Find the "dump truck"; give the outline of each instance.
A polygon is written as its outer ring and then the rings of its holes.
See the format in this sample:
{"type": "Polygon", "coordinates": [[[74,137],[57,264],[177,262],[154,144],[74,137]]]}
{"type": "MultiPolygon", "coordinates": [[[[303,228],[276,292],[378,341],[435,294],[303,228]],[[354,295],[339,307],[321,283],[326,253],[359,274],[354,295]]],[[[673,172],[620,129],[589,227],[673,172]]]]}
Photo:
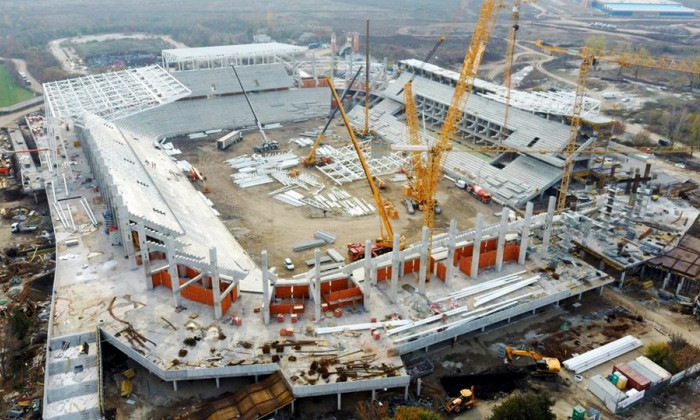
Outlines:
{"type": "Polygon", "coordinates": [[[456,414],[461,412],[463,409],[467,410],[473,408],[476,401],[474,391],[474,385],[469,389],[461,389],[459,397],[449,399],[444,406],[444,411],[448,413],[452,413],[456,414]]]}
{"type": "MultiPolygon", "coordinates": [[[[351,243],[347,245],[348,255],[351,261],[356,261],[365,258],[365,243],[351,243]]],[[[392,247],[384,246],[374,243],[371,248],[371,252],[372,258],[392,251],[392,247]]]]}

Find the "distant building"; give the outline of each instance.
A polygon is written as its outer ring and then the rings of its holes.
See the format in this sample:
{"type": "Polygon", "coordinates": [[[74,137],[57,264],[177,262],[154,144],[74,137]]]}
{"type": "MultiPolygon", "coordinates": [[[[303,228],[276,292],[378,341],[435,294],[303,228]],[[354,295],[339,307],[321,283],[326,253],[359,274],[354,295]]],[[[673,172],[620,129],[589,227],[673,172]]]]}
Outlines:
{"type": "Polygon", "coordinates": [[[253,39],[254,43],[269,43],[273,42],[272,38],[269,35],[265,34],[258,34],[253,36],[253,39]]]}
{"type": "Polygon", "coordinates": [[[588,4],[598,9],[611,16],[619,17],[652,18],[694,18],[696,11],[677,2],[668,0],[594,0],[588,4]]]}

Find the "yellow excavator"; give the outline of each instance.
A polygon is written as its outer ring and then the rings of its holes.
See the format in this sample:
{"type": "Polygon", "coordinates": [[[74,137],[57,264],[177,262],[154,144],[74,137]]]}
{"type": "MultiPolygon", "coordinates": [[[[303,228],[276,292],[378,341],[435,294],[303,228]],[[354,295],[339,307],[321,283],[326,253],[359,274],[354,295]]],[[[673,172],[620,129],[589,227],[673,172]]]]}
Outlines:
{"type": "Polygon", "coordinates": [[[510,347],[505,347],[506,363],[510,363],[517,356],[529,357],[535,361],[535,367],[538,373],[557,374],[561,369],[561,365],[558,359],[550,357],[545,357],[534,351],[517,349],[510,347]]]}
{"type": "Polygon", "coordinates": [[[469,389],[461,389],[459,397],[452,398],[445,403],[444,412],[457,414],[464,409],[470,409],[475,406],[476,401],[474,391],[474,385],[469,389]]]}

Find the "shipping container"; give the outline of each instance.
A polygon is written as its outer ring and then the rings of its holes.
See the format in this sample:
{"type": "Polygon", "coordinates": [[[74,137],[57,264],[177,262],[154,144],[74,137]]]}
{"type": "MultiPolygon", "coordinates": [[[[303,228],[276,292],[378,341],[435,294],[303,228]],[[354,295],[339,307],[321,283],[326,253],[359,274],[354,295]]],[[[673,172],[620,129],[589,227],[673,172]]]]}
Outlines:
{"type": "Polygon", "coordinates": [[[600,375],[593,375],[588,382],[587,389],[603,402],[608,409],[612,412],[615,413],[617,409],[618,403],[626,398],[625,393],[618,389],[607,379],[600,375]]]}
{"type": "Polygon", "coordinates": [[[663,379],[647,368],[640,363],[634,360],[627,362],[628,366],[635,370],[651,381],[653,387],[663,381],[663,379]]]}
{"type": "Polygon", "coordinates": [[[644,356],[640,356],[635,360],[656,374],[664,380],[667,380],[671,378],[672,374],[648,358],[644,356]]]}
{"type": "Polygon", "coordinates": [[[639,391],[645,390],[651,387],[651,381],[625,363],[616,364],[613,368],[613,372],[619,372],[627,378],[627,385],[629,388],[633,388],[639,391]]]}

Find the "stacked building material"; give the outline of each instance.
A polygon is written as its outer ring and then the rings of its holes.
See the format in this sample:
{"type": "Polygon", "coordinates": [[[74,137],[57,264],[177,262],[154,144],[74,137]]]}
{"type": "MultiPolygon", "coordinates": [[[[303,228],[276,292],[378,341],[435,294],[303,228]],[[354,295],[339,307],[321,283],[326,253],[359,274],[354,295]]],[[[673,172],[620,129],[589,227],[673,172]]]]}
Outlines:
{"type": "Polygon", "coordinates": [[[336,238],[336,236],[330,233],[323,231],[319,230],[314,233],[314,238],[319,239],[326,241],[326,243],[330,244],[335,242],[336,238]]]}
{"type": "Polygon", "coordinates": [[[441,301],[459,299],[483,292],[497,287],[501,287],[513,282],[522,280],[521,274],[525,273],[527,271],[521,271],[516,273],[495,279],[480,283],[476,285],[467,287],[455,292],[450,293],[448,296],[434,300],[433,303],[443,302],[441,301]]]}
{"type": "Polygon", "coordinates": [[[505,296],[522,288],[536,283],[539,279],[539,275],[523,280],[516,283],[507,285],[498,290],[485,294],[477,296],[474,301],[474,306],[477,307],[503,296],[505,296]]]}
{"type": "Polygon", "coordinates": [[[642,341],[632,336],[626,336],[622,338],[565,361],[563,363],[564,367],[578,374],[608,361],[631,351],[642,346],[642,341]]]}
{"type": "Polygon", "coordinates": [[[319,239],[316,239],[312,240],[298,243],[293,245],[292,248],[294,252],[298,252],[326,245],[326,241],[319,239]]]}
{"type": "Polygon", "coordinates": [[[345,258],[338,252],[334,249],[331,248],[326,251],[328,255],[331,259],[337,263],[341,263],[345,261],[345,258]]]}

